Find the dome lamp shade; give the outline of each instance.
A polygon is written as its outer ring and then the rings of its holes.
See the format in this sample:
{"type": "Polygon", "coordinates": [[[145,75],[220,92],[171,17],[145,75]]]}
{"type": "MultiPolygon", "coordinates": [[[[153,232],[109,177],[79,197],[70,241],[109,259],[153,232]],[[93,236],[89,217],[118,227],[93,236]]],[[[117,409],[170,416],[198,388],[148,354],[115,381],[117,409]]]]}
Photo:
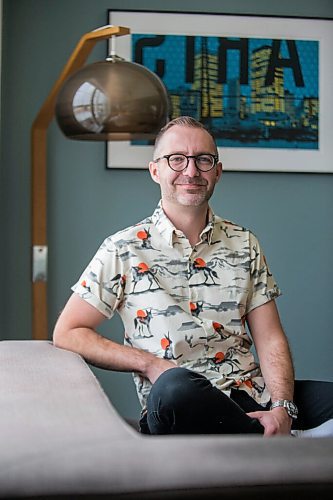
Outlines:
{"type": "Polygon", "coordinates": [[[169,118],[169,100],[167,91],[161,79],[154,73],[145,67],[137,63],[127,61],[113,54],[107,60],[86,65],[66,80],[58,94],[55,113],[58,124],[65,136],[72,139],[85,140],[117,141],[141,139],[153,139],[161,128],[165,125],[169,118]]]}

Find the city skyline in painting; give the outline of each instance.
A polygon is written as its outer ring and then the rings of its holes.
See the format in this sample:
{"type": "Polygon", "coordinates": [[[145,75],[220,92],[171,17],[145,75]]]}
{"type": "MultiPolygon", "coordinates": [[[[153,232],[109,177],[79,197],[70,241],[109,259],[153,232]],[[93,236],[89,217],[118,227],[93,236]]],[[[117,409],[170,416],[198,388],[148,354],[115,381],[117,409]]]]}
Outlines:
{"type": "Polygon", "coordinates": [[[132,34],[132,60],[145,66],[156,73],[163,81],[169,93],[172,110],[171,118],[182,115],[191,115],[211,128],[216,137],[218,146],[241,147],[318,149],[319,125],[319,42],[310,40],[283,40],[256,38],[234,38],[175,35],[132,34]]]}

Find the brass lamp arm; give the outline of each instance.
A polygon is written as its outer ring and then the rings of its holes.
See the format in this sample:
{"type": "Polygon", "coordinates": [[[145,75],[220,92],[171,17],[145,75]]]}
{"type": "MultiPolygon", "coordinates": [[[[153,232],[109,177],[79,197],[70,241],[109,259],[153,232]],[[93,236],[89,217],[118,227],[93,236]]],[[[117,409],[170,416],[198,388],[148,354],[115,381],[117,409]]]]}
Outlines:
{"type": "Polygon", "coordinates": [[[56,99],[59,91],[63,83],[69,76],[82,67],[96,43],[99,41],[107,39],[113,36],[120,36],[129,34],[130,32],[129,28],[117,26],[107,26],[87,33],[82,36],[67,62],[63,70],[44,103],[41,108],[33,124],[33,127],[40,128],[47,127],[53,118],[56,99]]]}
{"type": "Polygon", "coordinates": [[[66,79],[83,66],[94,46],[97,42],[116,36],[126,35],[130,33],[129,27],[107,26],[87,33],[82,36],[71,55],[63,70],[48,96],[44,102],[33,123],[31,133],[31,191],[32,206],[31,211],[32,257],[32,338],[39,340],[47,340],[48,336],[47,301],[47,192],[46,188],[47,176],[47,129],[54,116],[56,99],[60,89],[66,79]]]}

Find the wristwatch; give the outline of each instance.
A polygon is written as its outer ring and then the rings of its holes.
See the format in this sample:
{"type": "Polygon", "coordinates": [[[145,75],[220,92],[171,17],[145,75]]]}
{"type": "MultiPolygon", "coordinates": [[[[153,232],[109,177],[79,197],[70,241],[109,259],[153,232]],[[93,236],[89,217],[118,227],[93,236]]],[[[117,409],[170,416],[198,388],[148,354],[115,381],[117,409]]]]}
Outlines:
{"type": "Polygon", "coordinates": [[[294,419],[297,419],[298,413],[298,409],[294,402],[289,400],[277,400],[279,401],[275,401],[271,404],[270,409],[271,410],[274,408],[281,407],[285,408],[289,416],[294,419]]]}

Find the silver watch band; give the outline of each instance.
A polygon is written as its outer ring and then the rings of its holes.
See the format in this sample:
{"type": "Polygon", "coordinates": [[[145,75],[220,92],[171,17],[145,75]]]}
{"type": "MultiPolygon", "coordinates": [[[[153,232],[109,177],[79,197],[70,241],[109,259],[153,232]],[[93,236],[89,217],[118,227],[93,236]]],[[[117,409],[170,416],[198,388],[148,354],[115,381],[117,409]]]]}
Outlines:
{"type": "Polygon", "coordinates": [[[281,407],[285,408],[288,414],[291,418],[296,419],[298,414],[298,410],[297,407],[293,401],[287,400],[279,400],[275,401],[271,404],[270,409],[275,409],[273,408],[281,407]]]}

